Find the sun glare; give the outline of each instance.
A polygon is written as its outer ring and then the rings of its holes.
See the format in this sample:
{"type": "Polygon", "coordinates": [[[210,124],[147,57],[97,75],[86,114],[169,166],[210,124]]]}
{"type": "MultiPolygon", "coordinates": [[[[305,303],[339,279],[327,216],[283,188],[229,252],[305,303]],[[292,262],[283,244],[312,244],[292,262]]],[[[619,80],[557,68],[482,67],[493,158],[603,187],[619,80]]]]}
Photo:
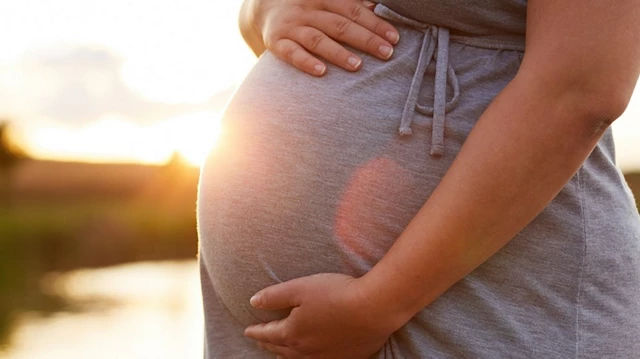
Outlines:
{"type": "Polygon", "coordinates": [[[212,111],[203,111],[184,114],[147,125],[140,125],[121,116],[112,114],[103,116],[97,121],[89,123],[82,128],[70,127],[61,127],[59,123],[53,123],[48,126],[40,126],[33,129],[24,145],[35,157],[93,162],[136,162],[154,164],[160,164],[169,160],[174,152],[178,152],[192,165],[197,166],[201,164],[210,149],[218,139],[220,130],[219,122],[220,114],[212,111]]]}
{"type": "Polygon", "coordinates": [[[209,112],[197,112],[178,116],[171,119],[161,124],[170,135],[171,147],[182,155],[190,164],[198,166],[202,164],[209,151],[215,144],[218,140],[220,135],[220,114],[209,112]]]}

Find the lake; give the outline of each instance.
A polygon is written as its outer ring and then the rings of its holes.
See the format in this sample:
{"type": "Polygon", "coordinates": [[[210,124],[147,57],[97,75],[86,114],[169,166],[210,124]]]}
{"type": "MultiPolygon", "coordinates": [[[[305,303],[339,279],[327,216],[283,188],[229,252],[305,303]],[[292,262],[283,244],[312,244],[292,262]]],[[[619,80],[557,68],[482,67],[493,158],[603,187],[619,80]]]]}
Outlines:
{"type": "Polygon", "coordinates": [[[21,313],[11,336],[9,348],[0,353],[0,358],[13,359],[23,359],[45,358],[49,359],[152,358],[202,358],[203,338],[202,306],[197,261],[192,259],[184,261],[162,261],[138,262],[101,268],[81,269],[58,273],[46,273],[41,282],[41,287],[44,292],[61,296],[72,304],[69,310],[50,313],[30,312],[21,313]]]}

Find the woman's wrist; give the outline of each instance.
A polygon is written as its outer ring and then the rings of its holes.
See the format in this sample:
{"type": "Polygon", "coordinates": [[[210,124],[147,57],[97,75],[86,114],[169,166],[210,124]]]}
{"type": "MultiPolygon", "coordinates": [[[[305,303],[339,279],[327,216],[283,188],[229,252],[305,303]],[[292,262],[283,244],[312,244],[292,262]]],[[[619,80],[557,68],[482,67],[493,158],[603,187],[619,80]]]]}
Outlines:
{"type": "Polygon", "coordinates": [[[391,332],[398,330],[408,322],[419,310],[415,308],[407,293],[400,293],[395,290],[389,281],[393,278],[386,273],[384,275],[381,271],[373,271],[373,270],[356,279],[363,305],[367,306],[367,313],[375,313],[376,320],[382,321],[384,326],[391,332]]]}
{"type": "Polygon", "coordinates": [[[258,15],[257,7],[257,2],[262,0],[244,0],[241,6],[238,17],[238,23],[239,29],[243,38],[247,44],[252,50],[257,57],[258,57],[266,50],[260,29],[257,25],[258,15]]]}

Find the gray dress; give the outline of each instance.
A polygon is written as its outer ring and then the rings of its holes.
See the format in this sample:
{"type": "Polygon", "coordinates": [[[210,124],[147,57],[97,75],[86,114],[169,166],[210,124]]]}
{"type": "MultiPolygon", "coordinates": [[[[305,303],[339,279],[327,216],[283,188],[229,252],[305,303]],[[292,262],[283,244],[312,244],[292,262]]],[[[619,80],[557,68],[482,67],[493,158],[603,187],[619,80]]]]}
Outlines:
{"type": "MultiPolygon", "coordinates": [[[[375,12],[395,25],[401,35],[392,58],[384,62],[352,48],[363,58],[364,66],[354,74],[329,64],[327,74],[321,78],[308,76],[265,51],[228,103],[222,121],[224,133],[201,170],[198,202],[199,260],[205,319],[205,358],[274,358],[242,334],[246,326],[287,316],[287,311],[254,310],[249,304],[250,295],[269,285],[319,272],[341,272],[360,277],[376,264],[435,189],[484,109],[515,75],[523,58],[526,8],[525,0],[388,0],[376,6],[375,12]]],[[[640,221],[631,193],[615,163],[614,146],[610,127],[581,167],[552,202],[506,246],[422,310],[391,337],[373,358],[640,358],[640,221]]]]}

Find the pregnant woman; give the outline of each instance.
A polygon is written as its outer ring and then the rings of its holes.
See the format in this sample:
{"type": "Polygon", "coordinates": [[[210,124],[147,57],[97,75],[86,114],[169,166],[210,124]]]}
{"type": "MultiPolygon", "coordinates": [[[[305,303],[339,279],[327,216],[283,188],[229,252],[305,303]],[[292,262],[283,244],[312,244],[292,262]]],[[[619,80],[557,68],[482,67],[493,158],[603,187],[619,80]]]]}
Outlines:
{"type": "Polygon", "coordinates": [[[635,0],[528,0],[385,0],[373,6],[356,0],[247,0],[242,15],[248,17],[259,59],[228,104],[222,119],[222,136],[202,168],[198,202],[199,260],[205,319],[205,358],[476,358],[639,358],[640,349],[640,219],[631,193],[616,165],[610,124],[625,110],[640,71],[640,3],[635,0]]]}

